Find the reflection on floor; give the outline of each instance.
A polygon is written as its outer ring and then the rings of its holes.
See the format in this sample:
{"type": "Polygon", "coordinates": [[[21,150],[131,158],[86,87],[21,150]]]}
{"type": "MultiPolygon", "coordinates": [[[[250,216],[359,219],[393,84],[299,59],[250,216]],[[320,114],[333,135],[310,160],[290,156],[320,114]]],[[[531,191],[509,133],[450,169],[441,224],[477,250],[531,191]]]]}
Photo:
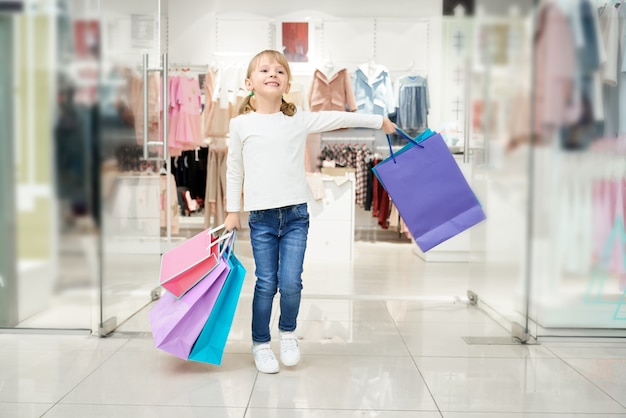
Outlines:
{"type": "MultiPolygon", "coordinates": [[[[354,262],[306,263],[304,275],[304,291],[297,333],[302,354],[301,364],[291,368],[283,367],[276,376],[257,373],[250,354],[250,310],[254,279],[250,243],[240,238],[238,253],[248,272],[222,366],[186,362],[154,348],[148,320],[149,306],[136,314],[107,339],[87,335],[21,334],[0,334],[0,417],[94,417],[149,418],[162,416],[228,418],[347,418],[364,417],[395,418],[626,417],[626,344],[593,342],[545,343],[534,345],[504,344],[468,344],[465,337],[509,337],[506,330],[464,299],[471,273],[466,264],[425,263],[414,255],[410,243],[357,241],[354,262]]],[[[272,318],[272,336],[277,337],[277,303],[272,318]]],[[[277,350],[276,337],[271,344],[277,350]]]]}

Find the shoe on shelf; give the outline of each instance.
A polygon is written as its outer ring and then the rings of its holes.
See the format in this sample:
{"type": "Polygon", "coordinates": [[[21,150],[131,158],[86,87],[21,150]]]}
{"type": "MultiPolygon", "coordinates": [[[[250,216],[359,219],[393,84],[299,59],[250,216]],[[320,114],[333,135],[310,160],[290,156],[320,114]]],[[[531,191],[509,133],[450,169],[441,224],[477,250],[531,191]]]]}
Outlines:
{"type": "Polygon", "coordinates": [[[294,332],[280,332],[280,357],[281,361],[284,365],[289,367],[294,366],[298,364],[300,360],[300,351],[299,351],[297,338],[294,332]]]}
{"type": "Polygon", "coordinates": [[[252,350],[254,360],[256,367],[259,372],[264,373],[271,374],[279,372],[279,364],[273,352],[269,343],[262,343],[258,344],[254,344],[252,350]]]}

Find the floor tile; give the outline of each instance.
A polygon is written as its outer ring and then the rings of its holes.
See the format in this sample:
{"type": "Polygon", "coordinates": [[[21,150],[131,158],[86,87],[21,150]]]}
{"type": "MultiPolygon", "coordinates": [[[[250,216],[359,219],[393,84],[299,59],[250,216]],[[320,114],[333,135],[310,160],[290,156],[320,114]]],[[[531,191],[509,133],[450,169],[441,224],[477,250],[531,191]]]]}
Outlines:
{"type": "Polygon", "coordinates": [[[470,322],[466,323],[454,322],[398,322],[398,328],[412,356],[463,357],[511,357],[515,358],[538,357],[545,357],[554,358],[554,355],[540,345],[507,344],[511,341],[510,335],[500,325],[493,322],[470,322]],[[496,339],[500,338],[507,343],[490,345],[468,344],[462,337],[492,337],[496,339]]]}
{"type": "Polygon", "coordinates": [[[626,408],[626,359],[599,358],[597,359],[566,359],[565,361],[573,367],[586,378],[599,387],[612,397],[619,402],[626,408]]]}
{"type": "Polygon", "coordinates": [[[122,351],[117,353],[102,367],[92,374],[63,399],[62,403],[76,404],[123,405],[162,405],[246,407],[257,374],[251,356],[225,354],[221,366],[217,366],[182,360],[164,352],[156,350],[150,351],[122,351]]]}
{"type": "Polygon", "coordinates": [[[15,418],[38,418],[42,416],[44,412],[51,408],[54,404],[36,403],[0,403],[0,417],[15,418]]]}
{"type": "Polygon", "coordinates": [[[115,338],[100,338],[86,333],[82,335],[52,334],[20,334],[0,334],[0,355],[4,351],[66,351],[70,350],[93,351],[116,351],[129,341],[127,338],[118,336],[115,338]]]}
{"type": "Polygon", "coordinates": [[[361,321],[299,321],[297,332],[300,348],[303,355],[329,354],[334,355],[371,355],[410,356],[404,342],[393,323],[361,321]]]}
{"type": "Polygon", "coordinates": [[[388,411],[366,410],[337,410],[315,409],[276,409],[254,408],[249,408],[244,418],[441,418],[441,413],[433,411],[431,412],[413,411],[388,411]]]}
{"type": "Polygon", "coordinates": [[[101,418],[154,418],[158,417],[195,418],[244,418],[245,408],[221,408],[199,407],[173,406],[163,406],[155,405],[151,406],[105,405],[78,405],[58,404],[41,418],[69,418],[78,417],[101,418]]]}
{"type": "Polygon", "coordinates": [[[299,321],[331,320],[338,321],[361,321],[384,322],[393,323],[384,301],[376,301],[345,299],[315,299],[304,297],[301,302],[298,318],[299,321]]]}
{"type": "Polygon", "coordinates": [[[481,310],[469,304],[465,301],[455,300],[451,296],[449,300],[439,301],[419,301],[405,300],[387,301],[386,305],[394,321],[399,322],[442,322],[451,323],[455,322],[466,323],[493,323],[493,320],[481,310]]]}
{"type": "Polygon", "coordinates": [[[55,403],[104,363],[114,353],[109,351],[87,350],[34,350],[4,350],[0,352],[0,402],[39,403],[55,403]]]}
{"type": "Polygon", "coordinates": [[[253,390],[250,402],[250,407],[266,407],[298,409],[306,408],[375,410],[412,410],[435,411],[436,407],[412,360],[408,357],[322,356],[305,356],[297,367],[289,368],[282,367],[280,373],[273,375],[260,374],[253,390]]]}
{"type": "Polygon", "coordinates": [[[560,358],[568,359],[571,358],[603,358],[626,359],[626,341],[620,343],[543,343],[543,345],[560,358]]]}
{"type": "Polygon", "coordinates": [[[498,412],[502,413],[515,412],[568,413],[626,413],[625,409],[560,359],[533,358],[519,359],[497,358],[445,358],[419,357],[415,360],[423,377],[441,410],[445,412],[498,412]]]}

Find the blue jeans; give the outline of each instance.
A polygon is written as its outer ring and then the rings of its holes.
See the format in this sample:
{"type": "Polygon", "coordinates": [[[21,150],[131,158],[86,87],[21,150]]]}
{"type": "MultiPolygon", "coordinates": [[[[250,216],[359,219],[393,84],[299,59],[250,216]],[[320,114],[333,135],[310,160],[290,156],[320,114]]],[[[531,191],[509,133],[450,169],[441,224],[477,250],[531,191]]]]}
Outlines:
{"type": "Polygon", "coordinates": [[[301,298],[303,262],[305,253],[309,223],[307,203],[273,209],[252,211],[249,215],[250,237],[256,269],[255,273],[257,278],[254,293],[252,308],[252,341],[258,343],[269,342],[271,338],[269,325],[274,295],[280,290],[280,315],[278,327],[280,331],[295,331],[301,298]]]}

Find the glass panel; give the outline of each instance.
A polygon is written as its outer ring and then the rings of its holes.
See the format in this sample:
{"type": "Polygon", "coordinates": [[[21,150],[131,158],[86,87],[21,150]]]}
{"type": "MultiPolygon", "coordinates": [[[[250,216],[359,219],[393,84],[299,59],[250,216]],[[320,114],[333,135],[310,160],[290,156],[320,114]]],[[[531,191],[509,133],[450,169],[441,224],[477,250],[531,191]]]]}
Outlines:
{"type": "Polygon", "coordinates": [[[11,43],[3,48],[3,83],[9,83],[10,89],[2,97],[4,101],[1,111],[12,119],[3,125],[3,144],[8,144],[2,158],[10,158],[2,164],[3,178],[11,179],[10,190],[2,190],[5,201],[14,205],[3,212],[4,221],[12,222],[5,239],[9,254],[15,255],[7,260],[8,273],[1,278],[12,295],[3,306],[2,326],[28,328],[89,329],[92,310],[96,240],[89,210],[83,158],[84,145],[90,138],[82,123],[81,114],[72,103],[73,95],[61,94],[57,77],[65,69],[58,65],[61,52],[71,54],[74,46],[70,41],[65,50],[60,50],[58,31],[64,11],[61,6],[57,12],[54,2],[39,0],[25,1],[22,12],[3,17],[2,41],[11,43]]]}
{"type": "Polygon", "coordinates": [[[162,143],[163,124],[161,119],[162,89],[162,73],[155,70],[162,66],[161,55],[165,50],[165,44],[161,40],[161,12],[167,10],[162,1],[152,0],[133,1],[118,0],[100,2],[99,19],[101,66],[100,128],[98,168],[101,177],[99,195],[99,216],[102,240],[100,333],[105,335],[151,301],[151,291],[158,286],[162,235],[171,236],[172,221],[166,214],[177,211],[176,187],[164,164],[165,155],[162,143]]]}
{"type": "MultiPolygon", "coordinates": [[[[0,142],[3,146],[3,151],[0,155],[0,195],[4,196],[0,201],[0,327],[13,327],[18,323],[17,308],[17,284],[15,246],[16,233],[15,228],[16,209],[15,202],[15,185],[10,174],[14,171],[13,110],[13,97],[10,92],[13,88],[13,69],[11,65],[0,65],[0,127],[0,142]]],[[[13,19],[9,16],[0,15],[0,47],[5,57],[9,57],[8,62],[12,63],[13,49],[13,19]]]]}
{"type": "MultiPolygon", "coordinates": [[[[536,162],[532,173],[535,179],[532,254],[534,300],[537,307],[536,317],[539,335],[626,337],[626,230],[624,224],[626,205],[626,70],[624,43],[626,26],[626,8],[609,2],[597,8],[582,3],[581,20],[585,28],[582,39],[576,38],[568,26],[557,28],[554,35],[562,38],[558,45],[552,45],[546,37],[538,37],[535,52],[538,62],[536,78],[552,81],[557,77],[562,86],[572,87],[557,94],[558,84],[546,84],[545,88],[538,102],[543,108],[538,117],[541,139],[536,151],[536,162]],[[584,53],[579,49],[580,42],[585,42],[584,53]]],[[[547,9],[553,17],[569,16],[573,6],[558,3],[550,9],[546,3],[537,11],[541,17],[547,9]]],[[[545,21],[540,19],[538,30],[544,29],[545,21]]]]}
{"type": "Polygon", "coordinates": [[[471,246],[470,281],[468,296],[486,310],[514,335],[526,339],[537,334],[534,324],[528,321],[530,294],[526,262],[529,175],[528,170],[532,152],[529,141],[531,94],[530,88],[532,76],[530,58],[532,35],[531,31],[532,15],[529,2],[517,2],[516,8],[502,11],[479,10],[474,19],[471,30],[471,59],[466,73],[470,99],[464,103],[468,112],[465,127],[469,150],[468,167],[471,171],[472,185],[487,215],[487,221],[475,228],[470,235],[471,246]]]}

